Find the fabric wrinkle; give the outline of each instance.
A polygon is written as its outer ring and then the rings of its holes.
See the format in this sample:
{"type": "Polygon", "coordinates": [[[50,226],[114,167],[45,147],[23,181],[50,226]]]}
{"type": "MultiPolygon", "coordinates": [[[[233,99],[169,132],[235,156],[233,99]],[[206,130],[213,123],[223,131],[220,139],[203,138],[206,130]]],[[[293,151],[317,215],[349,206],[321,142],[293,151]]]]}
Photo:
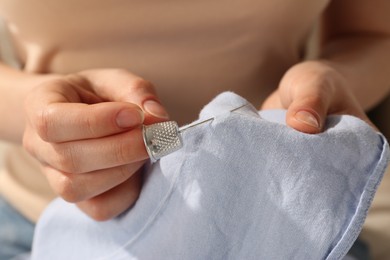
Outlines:
{"type": "MultiPolygon", "coordinates": [[[[328,120],[330,126],[324,133],[315,136],[298,132],[285,125],[286,111],[262,111],[254,113],[251,108],[238,112],[226,113],[231,108],[244,103],[242,98],[232,93],[224,93],[217,97],[202,110],[202,120],[214,117],[212,122],[189,129],[183,135],[183,148],[169,155],[147,168],[148,177],[137,204],[122,217],[120,221],[114,220],[98,226],[84,217],[82,226],[76,225],[61,231],[61,237],[54,230],[53,223],[76,223],[81,217],[79,211],[60,200],[52,205],[55,210],[49,208],[38,228],[33,255],[33,259],[49,259],[54,240],[63,248],[58,249],[66,255],[67,248],[77,247],[74,241],[60,241],[78,231],[77,244],[95,244],[101,246],[93,248],[96,254],[103,253],[109,258],[120,259],[133,258],[144,259],[340,259],[346,254],[360,231],[372,199],[388,161],[389,151],[387,141],[362,121],[350,116],[330,116],[328,120]],[[110,231],[116,242],[98,240],[101,236],[113,229],[118,230],[116,235],[110,231]],[[216,115],[211,114],[215,108],[216,115]]],[[[86,249],[78,247],[79,259],[88,259],[89,253],[86,249]]]]}

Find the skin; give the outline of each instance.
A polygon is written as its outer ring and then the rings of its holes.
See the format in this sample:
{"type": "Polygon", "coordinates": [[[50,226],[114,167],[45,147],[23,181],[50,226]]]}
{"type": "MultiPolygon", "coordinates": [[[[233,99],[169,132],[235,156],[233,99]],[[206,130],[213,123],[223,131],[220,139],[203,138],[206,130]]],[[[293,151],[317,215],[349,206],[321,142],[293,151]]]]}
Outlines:
{"type": "MultiPolygon", "coordinates": [[[[140,170],[147,156],[142,140],[140,127],[142,123],[149,124],[166,120],[168,117],[157,96],[151,83],[122,69],[109,69],[91,70],[65,76],[59,75],[31,75],[0,65],[0,96],[4,99],[0,103],[0,116],[5,124],[0,125],[0,134],[3,139],[22,143],[27,150],[42,163],[42,169],[54,191],[66,200],[75,203],[87,214],[97,220],[106,220],[116,216],[128,208],[136,201],[142,186],[140,170]],[[24,112],[21,104],[24,100],[24,112]],[[16,86],[10,91],[9,86],[16,86]]],[[[386,68],[390,68],[390,21],[388,17],[390,2],[386,0],[339,0],[331,2],[323,17],[323,38],[320,57],[315,60],[302,62],[289,69],[281,80],[279,86],[263,104],[262,109],[281,108],[288,109],[287,124],[299,131],[314,134],[321,132],[326,116],[330,114],[351,114],[369,122],[363,110],[377,104],[389,91],[390,77],[386,68]]]]}

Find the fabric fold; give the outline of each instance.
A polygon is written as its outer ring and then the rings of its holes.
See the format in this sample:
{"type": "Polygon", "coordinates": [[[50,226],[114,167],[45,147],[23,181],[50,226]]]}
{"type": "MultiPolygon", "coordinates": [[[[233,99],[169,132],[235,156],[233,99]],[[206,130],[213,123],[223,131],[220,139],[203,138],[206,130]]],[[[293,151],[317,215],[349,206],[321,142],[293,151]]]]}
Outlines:
{"type": "Polygon", "coordinates": [[[144,186],[139,199],[134,206],[118,218],[102,223],[95,222],[87,217],[74,206],[59,199],[47,209],[37,226],[32,255],[33,259],[286,259],[341,259],[352,245],[360,231],[371,202],[389,159],[389,149],[386,139],[361,120],[350,116],[329,116],[324,133],[313,135],[301,133],[285,125],[285,111],[263,111],[259,113],[250,105],[233,112],[228,112],[233,108],[246,104],[245,100],[233,93],[222,93],[203,109],[199,121],[213,116],[214,121],[192,128],[183,134],[183,148],[163,158],[158,162],[146,168],[144,186]]]}

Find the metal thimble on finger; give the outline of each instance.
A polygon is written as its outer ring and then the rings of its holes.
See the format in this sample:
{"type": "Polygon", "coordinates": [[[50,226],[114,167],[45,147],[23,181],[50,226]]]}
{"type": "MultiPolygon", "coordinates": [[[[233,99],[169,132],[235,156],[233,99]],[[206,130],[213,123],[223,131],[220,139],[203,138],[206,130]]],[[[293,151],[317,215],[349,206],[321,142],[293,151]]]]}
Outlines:
{"type": "MultiPolygon", "coordinates": [[[[143,125],[143,138],[146,150],[152,162],[155,162],[161,158],[174,152],[182,148],[183,146],[183,142],[182,133],[188,129],[195,127],[214,120],[214,118],[209,118],[209,119],[186,126],[179,128],[177,122],[173,121],[168,121],[154,124],[150,125],[143,125]]],[[[245,104],[232,110],[229,112],[233,112],[239,109],[248,105],[249,104],[245,104]]]]}
{"type": "Polygon", "coordinates": [[[154,162],[167,155],[182,148],[183,145],[182,138],[177,122],[173,121],[169,121],[148,125],[143,125],[143,138],[147,152],[152,162],[154,162]]]}

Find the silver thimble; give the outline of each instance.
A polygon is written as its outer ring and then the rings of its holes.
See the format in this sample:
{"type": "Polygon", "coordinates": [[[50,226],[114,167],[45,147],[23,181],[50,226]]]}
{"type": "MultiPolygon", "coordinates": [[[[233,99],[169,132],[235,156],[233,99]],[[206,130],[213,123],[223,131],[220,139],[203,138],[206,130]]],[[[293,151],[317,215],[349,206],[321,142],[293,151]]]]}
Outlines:
{"type": "Polygon", "coordinates": [[[167,155],[175,151],[180,149],[183,145],[182,138],[179,129],[178,124],[174,121],[169,121],[165,122],[149,125],[143,125],[143,137],[146,149],[149,156],[152,162],[154,162],[167,155]]]}
{"type": "MultiPolygon", "coordinates": [[[[214,118],[210,118],[200,122],[196,122],[192,124],[179,128],[177,122],[173,121],[169,121],[150,125],[143,125],[143,138],[146,149],[149,156],[152,162],[155,162],[161,158],[169,154],[178,150],[183,147],[182,133],[188,129],[210,122],[214,120],[214,118]]],[[[249,105],[249,103],[247,103],[229,111],[233,112],[242,108],[249,105]]]]}

